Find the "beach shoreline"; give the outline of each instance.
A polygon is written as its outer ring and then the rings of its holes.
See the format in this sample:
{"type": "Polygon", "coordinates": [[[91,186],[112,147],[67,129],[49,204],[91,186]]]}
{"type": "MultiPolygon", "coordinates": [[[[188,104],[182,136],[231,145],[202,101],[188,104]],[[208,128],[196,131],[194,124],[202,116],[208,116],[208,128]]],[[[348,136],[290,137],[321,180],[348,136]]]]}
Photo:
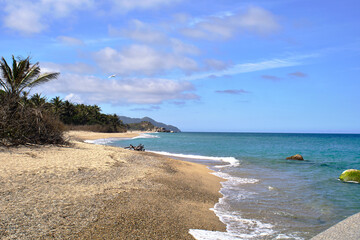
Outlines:
{"type": "Polygon", "coordinates": [[[225,226],[210,209],[220,198],[221,179],[211,174],[209,169],[204,165],[177,160],[151,153],[130,151],[115,147],[84,143],[83,141],[107,138],[132,138],[138,136],[143,132],[108,134],[72,131],[67,133],[72,145],[65,147],[52,146],[36,147],[23,147],[7,149],[0,149],[2,194],[0,202],[0,238],[7,239],[40,238],[105,239],[194,239],[189,233],[189,229],[202,229],[216,231],[226,231],[225,226]]]}
{"type": "Polygon", "coordinates": [[[134,131],[118,133],[103,133],[99,132],[81,131],[69,131],[65,133],[66,137],[74,140],[81,141],[95,140],[113,138],[120,138],[118,139],[125,138],[133,138],[141,135],[142,134],[150,133],[151,132],[139,131],[134,131]]]}

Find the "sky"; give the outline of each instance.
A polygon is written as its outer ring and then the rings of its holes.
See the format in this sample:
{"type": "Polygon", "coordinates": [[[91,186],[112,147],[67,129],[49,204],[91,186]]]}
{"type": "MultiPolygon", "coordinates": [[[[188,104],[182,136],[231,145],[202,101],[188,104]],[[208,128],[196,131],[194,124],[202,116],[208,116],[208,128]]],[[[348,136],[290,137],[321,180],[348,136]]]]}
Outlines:
{"type": "Polygon", "coordinates": [[[57,96],[75,103],[96,104],[106,113],[137,117],[147,116],[159,121],[177,126],[183,131],[252,132],[277,132],[360,133],[360,26],[360,2],[356,0],[330,1],[320,0],[196,0],[102,0],[0,0],[0,55],[11,62],[11,55],[25,57],[30,56],[33,63],[39,62],[42,72],[61,72],[60,77],[30,91],[40,93],[50,99],[57,96]]]}

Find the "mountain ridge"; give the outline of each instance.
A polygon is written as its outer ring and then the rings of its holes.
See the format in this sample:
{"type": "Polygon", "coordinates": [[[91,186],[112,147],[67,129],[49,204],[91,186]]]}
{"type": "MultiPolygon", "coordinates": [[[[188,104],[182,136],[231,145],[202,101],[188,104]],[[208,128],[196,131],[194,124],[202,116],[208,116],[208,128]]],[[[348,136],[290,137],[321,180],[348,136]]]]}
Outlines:
{"type": "Polygon", "coordinates": [[[145,121],[149,122],[155,126],[160,128],[164,128],[171,131],[176,132],[180,132],[182,131],[178,128],[172,125],[168,125],[164,123],[155,121],[155,120],[149,117],[138,118],[134,118],[123,116],[119,116],[119,119],[125,124],[135,123],[139,123],[143,121],[145,121]]]}

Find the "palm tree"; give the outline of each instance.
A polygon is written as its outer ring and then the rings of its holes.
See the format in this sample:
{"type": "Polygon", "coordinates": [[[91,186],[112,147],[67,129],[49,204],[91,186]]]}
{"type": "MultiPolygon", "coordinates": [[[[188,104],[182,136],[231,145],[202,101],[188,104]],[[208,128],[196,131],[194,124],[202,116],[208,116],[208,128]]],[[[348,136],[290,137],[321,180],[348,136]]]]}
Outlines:
{"type": "Polygon", "coordinates": [[[51,100],[52,108],[55,114],[58,115],[60,112],[61,108],[63,104],[63,102],[59,96],[57,96],[52,99],[51,100]]]}
{"type": "Polygon", "coordinates": [[[27,88],[31,88],[41,84],[57,78],[59,75],[59,73],[45,73],[41,74],[39,63],[31,64],[30,61],[30,57],[23,59],[19,57],[17,61],[13,55],[12,58],[12,69],[3,57],[1,58],[0,65],[1,74],[0,79],[0,85],[3,91],[10,97],[14,97],[18,98],[23,91],[27,88]]]}
{"type": "Polygon", "coordinates": [[[42,95],[37,93],[31,96],[33,97],[30,98],[30,102],[33,106],[38,108],[44,106],[46,103],[46,98],[41,96],[42,95]]]}

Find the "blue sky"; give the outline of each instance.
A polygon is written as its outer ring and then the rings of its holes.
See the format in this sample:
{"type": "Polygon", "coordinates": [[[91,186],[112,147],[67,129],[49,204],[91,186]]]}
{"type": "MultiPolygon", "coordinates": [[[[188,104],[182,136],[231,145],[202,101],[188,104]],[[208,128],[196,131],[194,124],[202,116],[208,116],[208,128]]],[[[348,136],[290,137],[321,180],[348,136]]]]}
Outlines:
{"type": "Polygon", "coordinates": [[[220,1],[206,0],[106,0],[102,1],[88,0],[0,0],[0,34],[1,38],[0,55],[10,61],[11,55],[26,57],[30,54],[33,62],[39,62],[43,71],[54,71],[62,73],[59,79],[32,90],[50,98],[57,96],[77,103],[98,104],[104,112],[133,117],[149,116],[159,121],[175,125],[184,131],[290,132],[331,132],[360,133],[360,81],[360,2],[353,0],[336,1],[284,0],[224,0],[220,1]]]}

